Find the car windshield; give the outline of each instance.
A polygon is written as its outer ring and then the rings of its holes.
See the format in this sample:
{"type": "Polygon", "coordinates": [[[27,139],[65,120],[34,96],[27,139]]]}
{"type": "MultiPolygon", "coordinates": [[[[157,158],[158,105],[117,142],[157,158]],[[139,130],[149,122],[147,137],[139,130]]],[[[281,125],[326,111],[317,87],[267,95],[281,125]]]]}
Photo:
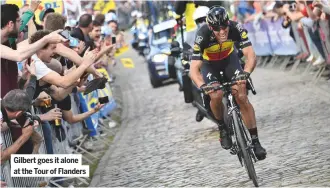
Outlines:
{"type": "Polygon", "coordinates": [[[164,37],[167,39],[171,38],[172,28],[168,29],[167,29],[154,34],[154,40],[158,40],[164,37]]]}

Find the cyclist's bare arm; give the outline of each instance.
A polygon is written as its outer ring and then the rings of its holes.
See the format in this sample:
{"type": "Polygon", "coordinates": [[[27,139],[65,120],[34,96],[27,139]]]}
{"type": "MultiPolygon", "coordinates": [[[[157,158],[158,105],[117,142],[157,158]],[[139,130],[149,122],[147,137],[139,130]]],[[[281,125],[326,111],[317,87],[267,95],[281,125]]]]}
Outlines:
{"type": "Polygon", "coordinates": [[[192,60],[190,67],[190,76],[191,78],[197,86],[199,88],[205,83],[203,79],[202,74],[200,72],[201,66],[202,68],[202,62],[203,64],[202,60],[192,60]]]}
{"type": "Polygon", "coordinates": [[[254,51],[252,47],[253,46],[248,46],[242,49],[243,54],[246,58],[245,67],[244,66],[244,71],[251,73],[252,73],[254,69],[256,66],[256,56],[254,51]]]}

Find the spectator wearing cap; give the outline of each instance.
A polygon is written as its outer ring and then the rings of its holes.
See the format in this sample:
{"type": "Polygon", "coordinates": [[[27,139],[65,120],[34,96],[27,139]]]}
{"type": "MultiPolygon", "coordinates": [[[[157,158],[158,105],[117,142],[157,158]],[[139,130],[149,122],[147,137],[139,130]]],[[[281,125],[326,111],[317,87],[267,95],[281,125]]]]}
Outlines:
{"type": "Polygon", "coordinates": [[[39,20],[41,21],[41,25],[39,25],[38,22],[37,24],[35,19],[36,19],[34,16],[33,20],[37,29],[37,30],[41,30],[45,27],[44,23],[47,21],[45,21],[49,13],[54,13],[55,11],[55,10],[51,8],[47,8],[49,9],[43,10],[41,11],[39,15],[39,20]]]}

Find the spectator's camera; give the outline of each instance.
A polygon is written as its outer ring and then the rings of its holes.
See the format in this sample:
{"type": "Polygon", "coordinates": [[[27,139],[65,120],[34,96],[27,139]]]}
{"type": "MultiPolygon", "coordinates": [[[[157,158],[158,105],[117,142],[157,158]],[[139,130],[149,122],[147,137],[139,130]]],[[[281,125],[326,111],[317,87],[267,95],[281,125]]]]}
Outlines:
{"type": "Polygon", "coordinates": [[[70,31],[66,30],[64,30],[58,34],[60,34],[60,35],[66,39],[70,39],[71,38],[70,31]]]}
{"type": "Polygon", "coordinates": [[[32,114],[28,112],[24,112],[22,115],[22,119],[23,117],[25,121],[23,122],[29,121],[28,122],[28,124],[26,124],[24,123],[23,128],[24,128],[28,126],[32,126],[34,125],[34,121],[39,121],[37,122],[41,123],[41,119],[37,116],[33,115],[32,114]]]}
{"type": "Polygon", "coordinates": [[[295,3],[291,3],[289,7],[289,9],[291,12],[296,11],[297,7],[297,4],[295,3]]]}
{"type": "Polygon", "coordinates": [[[278,8],[283,7],[284,4],[288,4],[289,5],[289,9],[291,12],[296,11],[297,7],[297,4],[295,2],[289,1],[285,1],[281,2],[277,2],[277,4],[276,4],[278,8]]]}

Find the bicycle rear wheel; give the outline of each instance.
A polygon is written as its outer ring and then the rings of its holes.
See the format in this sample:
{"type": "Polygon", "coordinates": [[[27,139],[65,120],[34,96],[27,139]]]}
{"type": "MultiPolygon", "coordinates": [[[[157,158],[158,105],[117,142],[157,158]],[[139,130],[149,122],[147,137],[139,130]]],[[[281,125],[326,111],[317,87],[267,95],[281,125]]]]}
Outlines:
{"type": "Polygon", "coordinates": [[[234,125],[237,138],[238,145],[240,148],[241,149],[237,152],[241,152],[243,160],[244,166],[245,166],[250,179],[252,179],[253,182],[256,187],[258,187],[258,183],[256,173],[255,171],[253,162],[250,154],[249,149],[247,146],[247,141],[244,134],[243,130],[244,128],[242,123],[238,119],[239,117],[236,111],[234,110],[232,113],[233,117],[234,125]]]}

